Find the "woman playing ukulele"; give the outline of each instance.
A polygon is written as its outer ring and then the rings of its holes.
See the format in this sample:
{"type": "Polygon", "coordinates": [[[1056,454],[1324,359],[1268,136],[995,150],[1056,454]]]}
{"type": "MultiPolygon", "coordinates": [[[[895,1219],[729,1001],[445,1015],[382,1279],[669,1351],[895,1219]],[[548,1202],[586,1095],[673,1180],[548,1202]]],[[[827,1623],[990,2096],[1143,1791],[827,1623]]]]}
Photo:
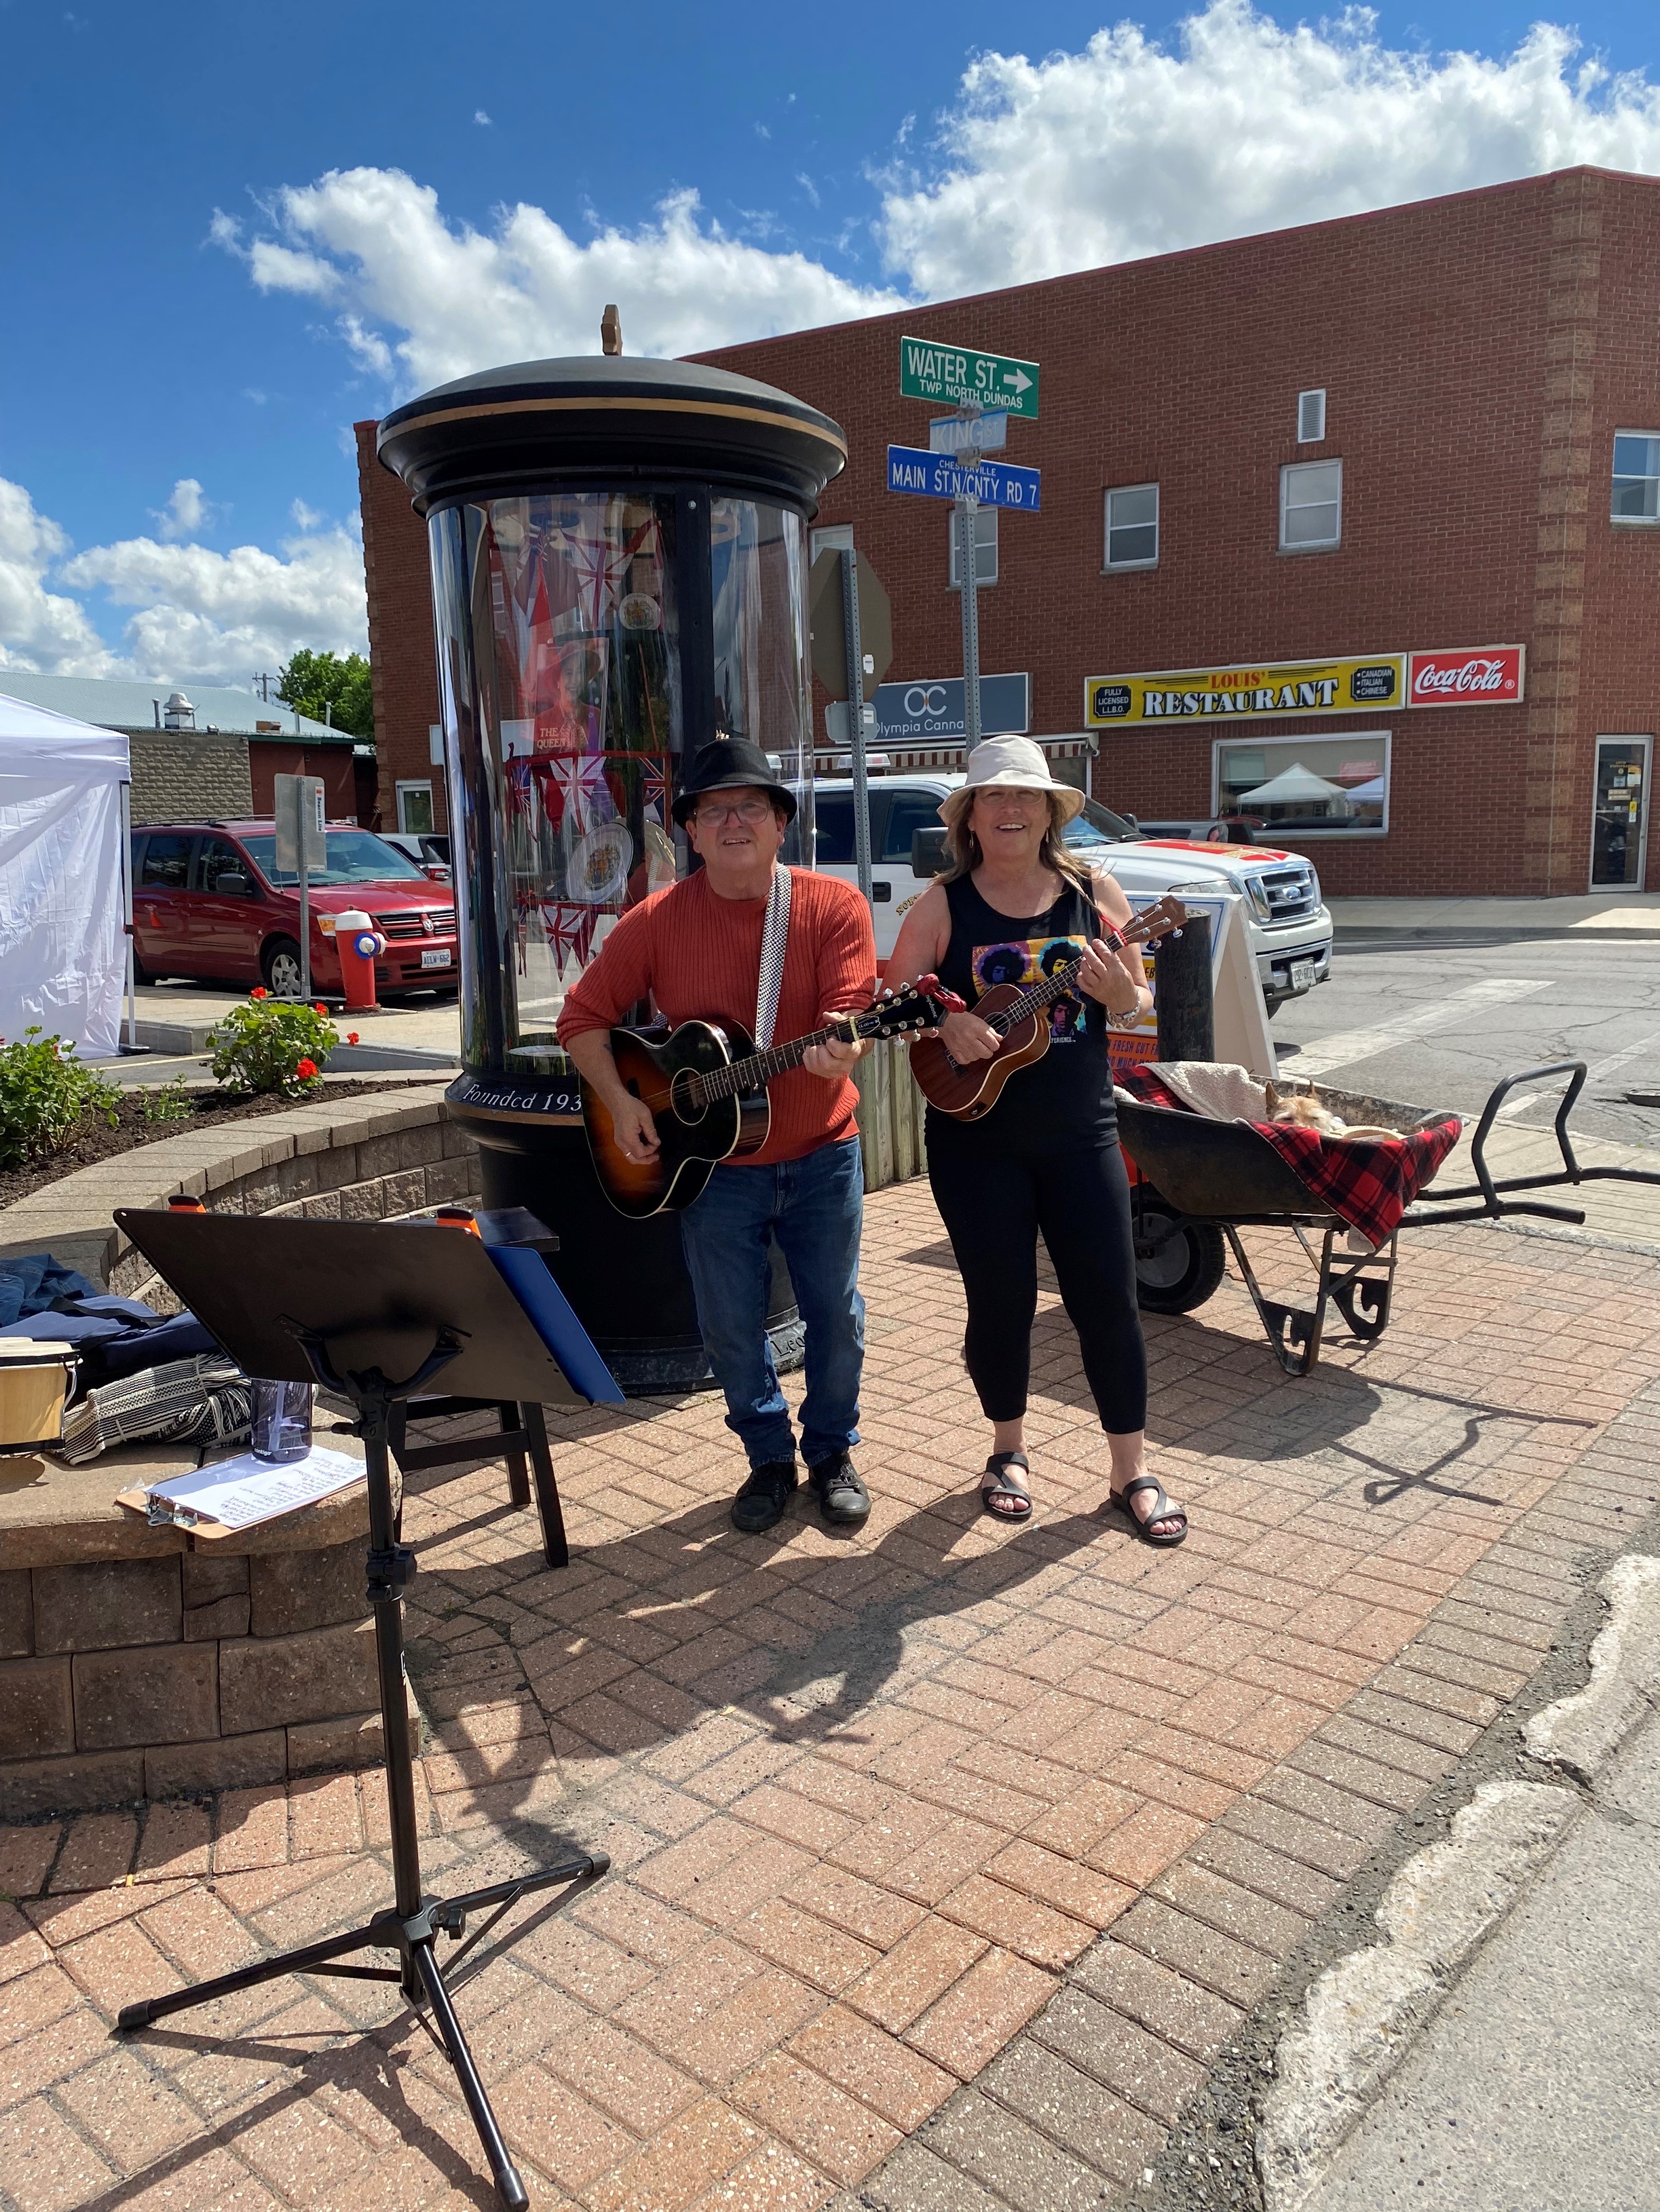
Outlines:
{"type": "Polygon", "coordinates": [[[1186,1536],[1187,1518],[1144,1465],[1146,1363],[1137,1307],[1127,1176],[1116,1141],[1106,1024],[1129,1024],[1151,1005],[1134,949],[1112,950],[1101,937],[1102,918],[1121,927],[1132,918],[1124,893],[1109,875],[1091,878],[1062,844],[1061,831],[1084,804],[1079,792],[1055,781],[1037,743],[1013,736],[984,740],[970,756],[967,781],[941,805],[952,864],[906,917],[885,979],[896,990],[931,970],[971,1006],[949,1017],[939,1034],[952,1058],[964,1064],[990,1058],[1000,1037],[971,1008],[975,997],[997,982],[1037,982],[1082,951],[1081,1002],[1064,997],[1050,1010],[1051,1042],[1039,1060],[1013,1073],[984,1119],[961,1121],[929,1106],[926,1131],[931,1187],[962,1274],[968,1302],[965,1363],[994,1435],[981,1489],[985,1509],[995,1517],[1025,1521],[1031,1512],[1024,1426],[1037,1297],[1037,1235],[1043,1235],[1111,1451],[1110,1499],[1149,1542],[1172,1546],[1186,1536]]]}

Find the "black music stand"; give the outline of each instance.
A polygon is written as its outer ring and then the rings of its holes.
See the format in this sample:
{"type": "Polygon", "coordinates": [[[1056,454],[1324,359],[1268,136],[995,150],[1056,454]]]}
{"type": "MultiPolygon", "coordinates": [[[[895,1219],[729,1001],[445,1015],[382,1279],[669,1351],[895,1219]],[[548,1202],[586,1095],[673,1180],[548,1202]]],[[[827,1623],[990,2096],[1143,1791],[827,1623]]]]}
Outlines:
{"type": "Polygon", "coordinates": [[[453,1967],[523,1894],[602,1874],[611,1863],[604,1851],[575,1852],[550,1868],[448,1899],[423,1894],[404,1672],[401,1590],[415,1571],[415,1554],[398,1541],[387,1459],[392,1410],[441,1373],[468,1398],[534,1404],[623,1401],[621,1394],[536,1250],[489,1246],[465,1227],[423,1224],[351,1223],[119,1208],[114,1220],[248,1375],[323,1384],[351,1400],[365,1444],[369,1525],[368,1597],[374,1611],[395,1879],[395,1905],[357,1929],[179,1991],[128,2005],[119,2014],[118,2033],[143,2028],[163,2016],[292,1972],[397,1981],[411,2006],[430,2005],[504,2205],[523,2209],[529,2201],[471,2057],[435,1953],[439,1932],[459,1941],[471,1912],[489,1916],[448,1963],[453,1967]],[[351,1954],[376,1947],[399,1952],[395,1968],[339,1963],[351,1954]]]}

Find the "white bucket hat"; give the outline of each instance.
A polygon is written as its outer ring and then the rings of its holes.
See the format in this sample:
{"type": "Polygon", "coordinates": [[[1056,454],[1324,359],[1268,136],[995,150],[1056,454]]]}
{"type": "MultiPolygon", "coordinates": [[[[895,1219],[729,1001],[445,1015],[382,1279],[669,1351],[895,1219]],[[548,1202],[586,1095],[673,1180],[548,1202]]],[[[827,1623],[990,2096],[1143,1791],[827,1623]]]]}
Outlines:
{"type": "Polygon", "coordinates": [[[976,789],[998,787],[1054,793],[1060,799],[1061,820],[1069,823],[1084,806],[1084,794],[1074,787],[1056,781],[1039,744],[1022,735],[984,738],[969,756],[965,784],[950,793],[939,809],[939,817],[953,827],[970,806],[976,789]]]}

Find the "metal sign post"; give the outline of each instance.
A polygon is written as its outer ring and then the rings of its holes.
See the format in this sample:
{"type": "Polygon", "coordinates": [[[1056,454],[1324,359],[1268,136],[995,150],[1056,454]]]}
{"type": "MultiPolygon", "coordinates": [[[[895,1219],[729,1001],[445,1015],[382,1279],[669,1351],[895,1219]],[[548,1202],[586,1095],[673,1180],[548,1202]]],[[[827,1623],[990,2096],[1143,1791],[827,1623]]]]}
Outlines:
{"type": "Polygon", "coordinates": [[[958,574],[960,585],[964,698],[964,762],[981,740],[980,658],[977,606],[977,579],[976,516],[980,501],[971,491],[960,495],[955,504],[958,574]]]}
{"type": "Polygon", "coordinates": [[[278,775],[274,778],[274,811],[276,828],[276,864],[279,872],[297,874],[300,902],[301,998],[307,1000],[312,996],[309,877],[312,867],[326,867],[324,784],[320,777],[278,775]]]}
{"type": "Polygon", "coordinates": [[[863,686],[865,678],[860,632],[856,551],[850,546],[842,550],[844,630],[847,661],[847,708],[854,805],[854,855],[859,890],[867,903],[873,903],[872,874],[863,686]]]}

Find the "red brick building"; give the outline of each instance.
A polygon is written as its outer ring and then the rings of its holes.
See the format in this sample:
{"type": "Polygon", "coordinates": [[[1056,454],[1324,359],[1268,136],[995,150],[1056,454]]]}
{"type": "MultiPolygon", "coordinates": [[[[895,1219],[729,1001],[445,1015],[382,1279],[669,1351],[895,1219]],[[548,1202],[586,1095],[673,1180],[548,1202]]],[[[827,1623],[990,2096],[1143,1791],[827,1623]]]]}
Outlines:
{"type": "MultiPolygon", "coordinates": [[[[1036,360],[1042,367],[1041,418],[1010,423],[1006,459],[1043,471],[1042,514],[999,515],[994,578],[979,594],[982,668],[1031,672],[1033,735],[1076,738],[1097,705],[1095,796],[1150,821],[1233,816],[1310,851],[1333,893],[1579,893],[1599,878],[1641,888],[1645,876],[1660,667],[1660,179],[1579,170],[725,349],[708,359],[786,388],[834,416],[849,433],[850,467],[826,494],[818,526],[848,525],[891,592],[896,653],[890,678],[920,681],[960,674],[959,599],[950,578],[948,505],[887,491],[887,444],[926,446],[932,407],[898,397],[901,334],[1036,360]],[[1491,659],[1480,703],[1410,703],[1413,653],[1434,653],[1428,680],[1491,659]]],[[[374,454],[370,423],[359,431],[383,811],[397,819],[395,785],[431,783],[441,821],[441,772],[429,763],[435,703],[423,532],[374,454]]]]}

